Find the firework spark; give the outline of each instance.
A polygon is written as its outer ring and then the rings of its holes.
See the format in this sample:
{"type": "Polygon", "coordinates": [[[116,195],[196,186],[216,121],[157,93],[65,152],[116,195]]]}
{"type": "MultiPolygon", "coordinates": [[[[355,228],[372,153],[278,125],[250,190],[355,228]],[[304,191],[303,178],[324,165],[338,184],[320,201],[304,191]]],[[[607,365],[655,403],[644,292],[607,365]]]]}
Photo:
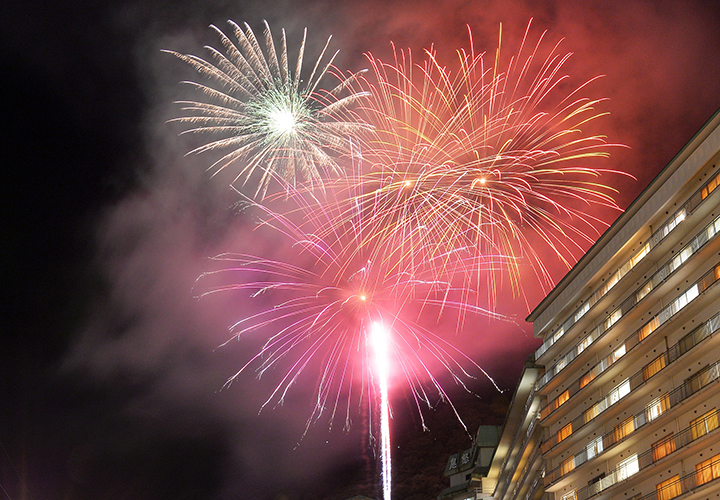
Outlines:
{"type": "Polygon", "coordinates": [[[172,120],[191,127],[183,133],[208,133],[222,136],[193,149],[190,153],[201,153],[214,150],[229,151],[210,166],[213,175],[231,166],[238,168],[233,182],[241,181],[243,187],[251,180],[258,183],[253,196],[263,198],[272,179],[291,185],[304,181],[321,184],[324,178],[343,172],[334,156],[346,153],[349,136],[362,133],[368,128],[351,111],[352,105],[366,93],[347,91],[360,73],[342,77],[332,65],[337,52],[324,62],[330,42],[329,37],[308,78],[301,81],[307,30],[303,34],[294,74],[287,64],[289,58],[285,33],[282,29],[279,54],[268,24],[264,23],[265,52],[247,23],[244,29],[229,20],[236,42],[214,26],[210,26],[220,37],[224,52],[207,46],[214,63],[196,56],[167,51],[187,63],[208,79],[209,83],[183,82],[192,86],[203,96],[204,100],[178,101],[186,115],[172,120]],[[330,76],[337,78],[338,84],[329,91],[320,86],[321,80],[330,76]]]}

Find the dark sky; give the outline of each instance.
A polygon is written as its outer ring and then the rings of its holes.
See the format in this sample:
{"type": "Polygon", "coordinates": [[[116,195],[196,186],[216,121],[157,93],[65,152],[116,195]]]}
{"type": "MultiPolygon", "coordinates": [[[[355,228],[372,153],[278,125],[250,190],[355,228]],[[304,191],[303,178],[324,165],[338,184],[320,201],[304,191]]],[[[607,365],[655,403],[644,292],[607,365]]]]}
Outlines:
{"type": "MultiPolygon", "coordinates": [[[[720,105],[720,6],[711,1],[544,1],[492,2],[445,0],[431,2],[177,1],[44,2],[11,0],[0,5],[0,43],[4,90],[1,102],[4,181],[2,185],[2,334],[0,344],[0,499],[341,499],[360,493],[375,497],[375,465],[360,411],[350,434],[318,424],[297,447],[309,407],[304,391],[295,391],[284,407],[257,412],[273,380],[244,379],[223,392],[220,388],[252,347],[236,343],[217,350],[238,307],[228,301],[196,301],[191,290],[196,277],[208,268],[207,258],[248,237],[244,223],[229,208],[235,198],[226,187],[206,178],[202,158],[184,158],[187,145],[165,121],[177,114],[178,81],[191,76],[183,65],[160,48],[202,54],[202,45],[218,42],[207,26],[232,19],[260,30],[263,18],[274,28],[286,27],[291,44],[307,25],[312,55],[331,33],[341,69],[361,70],[366,50],[387,58],[391,41],[417,52],[433,43],[449,62],[455,49],[466,46],[466,24],[471,25],[477,46],[495,50],[499,23],[503,22],[504,44],[511,48],[532,16],[538,33],[547,28],[549,40],[574,54],[565,69],[578,84],[602,73],[590,94],[609,98],[602,130],[610,140],[630,147],[614,150],[607,167],[632,173],[638,182],[614,179],[619,206],[626,207],[720,105]]],[[[529,311],[523,300],[510,300],[500,305],[517,323],[475,322],[454,340],[495,378],[506,393],[499,396],[484,379],[476,382],[480,400],[457,393],[457,404],[471,429],[481,423],[499,423],[526,356],[538,345],[523,321],[529,311]]],[[[396,498],[435,498],[445,457],[470,443],[446,404],[427,414],[430,433],[423,432],[404,391],[397,389],[394,401],[396,498]]],[[[537,282],[525,281],[530,307],[543,299],[537,282]]],[[[566,270],[553,260],[548,264],[556,281],[566,270]]],[[[598,212],[609,223],[618,214],[598,212]]]]}

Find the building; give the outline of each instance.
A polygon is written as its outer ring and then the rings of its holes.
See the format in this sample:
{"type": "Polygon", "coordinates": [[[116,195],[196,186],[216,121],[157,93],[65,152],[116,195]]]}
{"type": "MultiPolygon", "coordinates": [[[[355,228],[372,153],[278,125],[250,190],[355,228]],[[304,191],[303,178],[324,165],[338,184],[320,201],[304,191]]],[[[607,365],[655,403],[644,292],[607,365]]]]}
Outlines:
{"type": "Polygon", "coordinates": [[[667,500],[672,498],[701,499],[720,498],[720,430],[717,425],[720,402],[720,211],[720,113],[716,113],[604,234],[528,317],[536,336],[544,341],[534,354],[535,366],[526,368],[509,411],[498,446],[481,488],[468,498],[572,500],[600,499],[667,500]],[[535,378],[530,388],[524,383],[535,378]]]}
{"type": "Polygon", "coordinates": [[[590,498],[654,499],[719,497],[720,493],[720,431],[718,427],[720,347],[720,193],[720,116],[717,112],[529,316],[535,335],[544,341],[535,354],[536,362],[546,368],[534,388],[542,403],[538,418],[543,434],[544,487],[548,499],[583,500],[590,498]]]}

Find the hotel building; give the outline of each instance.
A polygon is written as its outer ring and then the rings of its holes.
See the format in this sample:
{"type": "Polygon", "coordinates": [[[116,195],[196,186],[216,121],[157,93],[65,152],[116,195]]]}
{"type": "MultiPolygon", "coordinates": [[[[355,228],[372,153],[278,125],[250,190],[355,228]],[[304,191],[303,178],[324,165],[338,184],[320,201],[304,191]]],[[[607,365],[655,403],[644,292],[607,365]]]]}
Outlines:
{"type": "Polygon", "coordinates": [[[525,368],[491,464],[480,485],[459,498],[534,499],[560,500],[613,499],[654,500],[720,498],[720,430],[718,423],[720,396],[720,188],[720,113],[716,113],[604,234],[529,316],[535,336],[544,340],[534,354],[534,365],[525,368]],[[535,381],[528,389],[527,378],[535,381]]]}

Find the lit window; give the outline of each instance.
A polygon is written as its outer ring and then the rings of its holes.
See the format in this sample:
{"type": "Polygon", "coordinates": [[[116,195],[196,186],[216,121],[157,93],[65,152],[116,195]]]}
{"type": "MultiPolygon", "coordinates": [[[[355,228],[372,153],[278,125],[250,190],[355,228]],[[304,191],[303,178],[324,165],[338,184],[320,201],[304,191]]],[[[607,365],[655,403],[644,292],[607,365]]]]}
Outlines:
{"type": "Polygon", "coordinates": [[[580,380],[580,388],[584,387],[592,381],[595,377],[595,375],[593,369],[582,376],[580,380]]]}
{"type": "Polygon", "coordinates": [[[603,451],[603,445],[602,436],[595,439],[588,444],[586,448],[587,452],[587,459],[590,460],[603,451]]]}
{"type": "Polygon", "coordinates": [[[695,440],[718,427],[718,413],[716,408],[713,409],[701,416],[691,421],[690,424],[692,439],[695,440]]]}
{"type": "Polygon", "coordinates": [[[658,357],[650,363],[643,368],[643,379],[647,380],[657,373],[666,366],[665,354],[664,353],[658,357]]]}
{"type": "Polygon", "coordinates": [[[657,499],[660,500],[668,500],[675,497],[680,495],[682,492],[681,481],[680,483],[679,475],[676,475],[656,485],[657,499]]]}
{"type": "Polygon", "coordinates": [[[566,357],[562,357],[557,363],[555,369],[556,373],[560,371],[565,367],[567,362],[566,357]]]}
{"type": "Polygon", "coordinates": [[[639,463],[636,453],[627,459],[619,463],[616,468],[617,478],[618,481],[621,481],[639,472],[639,463]]]}
{"type": "Polygon", "coordinates": [[[584,422],[586,423],[593,419],[594,418],[600,413],[599,408],[599,403],[595,405],[594,405],[590,408],[584,412],[583,417],[584,415],[584,422]]]}
{"type": "Polygon", "coordinates": [[[572,434],[572,423],[569,423],[557,432],[557,441],[560,442],[562,441],[572,434]]]}
{"type": "Polygon", "coordinates": [[[619,308],[613,312],[606,320],[604,325],[606,330],[607,329],[609,328],[613,325],[621,318],[622,314],[622,312],[620,308],[619,308]]]}
{"type": "Polygon", "coordinates": [[[652,444],[652,451],[653,461],[657,461],[671,453],[675,451],[676,447],[674,435],[672,432],[668,437],[664,438],[663,439],[652,444]]]}
{"type": "Polygon", "coordinates": [[[614,441],[617,442],[624,438],[635,430],[634,421],[634,417],[630,417],[618,425],[614,429],[614,441]]]}
{"type": "Polygon", "coordinates": [[[621,357],[626,354],[626,348],[625,344],[624,344],[614,351],[612,355],[613,359],[612,362],[614,362],[621,357]]]}
{"type": "Polygon", "coordinates": [[[556,408],[560,406],[566,402],[569,398],[569,390],[565,390],[561,395],[557,397],[555,406],[556,408]]]}
{"type": "Polygon", "coordinates": [[[609,398],[610,406],[614,404],[625,396],[630,393],[630,384],[629,379],[627,379],[624,381],[609,393],[609,398]]]}
{"type": "Polygon", "coordinates": [[[553,343],[563,336],[564,332],[564,328],[562,326],[553,336],[553,343]]]}
{"type": "Polygon", "coordinates": [[[577,499],[575,490],[565,494],[561,497],[561,500],[575,500],[577,499]]]}
{"type": "Polygon", "coordinates": [[[633,267],[649,252],[650,248],[649,243],[646,243],[639,251],[630,261],[633,267]]]}
{"type": "Polygon", "coordinates": [[[577,312],[575,313],[574,320],[576,322],[580,319],[589,311],[590,307],[590,306],[589,302],[585,302],[577,312]]]}
{"type": "Polygon", "coordinates": [[[563,461],[560,466],[560,471],[561,475],[565,475],[574,470],[575,466],[575,461],[574,457],[569,457],[569,458],[563,461]]]}
{"type": "Polygon", "coordinates": [[[659,321],[657,315],[640,329],[638,341],[642,341],[656,329],[659,327],[659,321]]]}
{"type": "Polygon", "coordinates": [[[577,346],[577,353],[579,354],[585,350],[592,342],[593,341],[592,336],[593,335],[588,335],[588,336],[581,340],[581,341],[577,346]]]}
{"type": "Polygon", "coordinates": [[[696,472],[695,477],[697,485],[701,485],[720,477],[720,453],[700,463],[695,466],[696,472]]]}
{"type": "Polygon", "coordinates": [[[657,418],[669,408],[669,397],[667,393],[665,395],[651,402],[646,408],[646,412],[649,422],[657,418]]]}

